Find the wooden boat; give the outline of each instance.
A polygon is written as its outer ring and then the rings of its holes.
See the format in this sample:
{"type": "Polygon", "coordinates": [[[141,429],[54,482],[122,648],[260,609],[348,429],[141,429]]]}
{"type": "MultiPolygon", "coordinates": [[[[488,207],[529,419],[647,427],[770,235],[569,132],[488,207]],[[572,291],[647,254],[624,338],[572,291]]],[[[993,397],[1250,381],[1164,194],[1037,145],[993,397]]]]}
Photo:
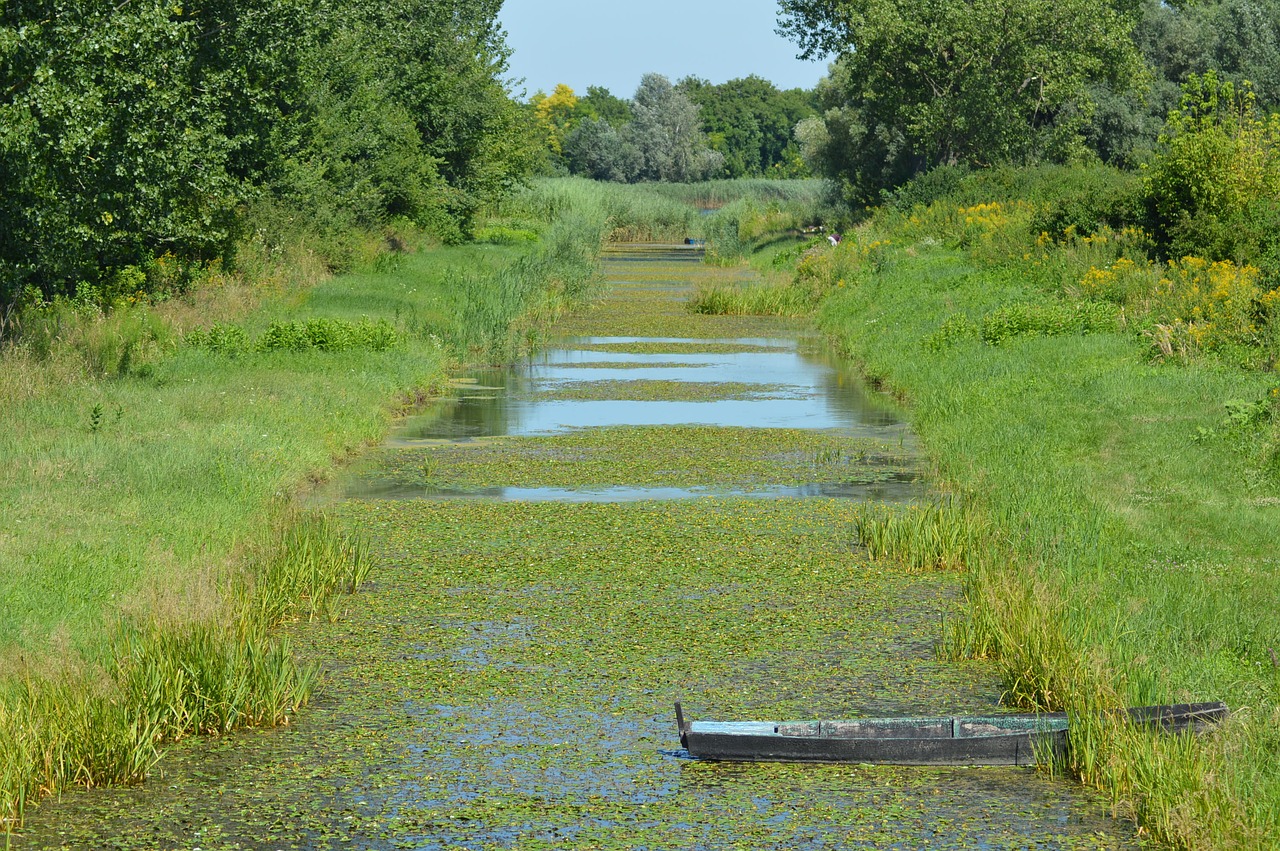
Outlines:
{"type": "MultiPolygon", "coordinates": [[[[886,718],[837,721],[745,722],[686,721],[681,704],[675,704],[682,746],[694,758],[727,761],[801,761],[912,765],[989,765],[1030,766],[1065,754],[1068,726],[1066,713],[1016,714],[974,717],[886,718]]],[[[1216,702],[1142,707],[1115,711],[1133,723],[1153,726],[1169,732],[1196,732],[1228,715],[1226,704],[1216,702]]]]}

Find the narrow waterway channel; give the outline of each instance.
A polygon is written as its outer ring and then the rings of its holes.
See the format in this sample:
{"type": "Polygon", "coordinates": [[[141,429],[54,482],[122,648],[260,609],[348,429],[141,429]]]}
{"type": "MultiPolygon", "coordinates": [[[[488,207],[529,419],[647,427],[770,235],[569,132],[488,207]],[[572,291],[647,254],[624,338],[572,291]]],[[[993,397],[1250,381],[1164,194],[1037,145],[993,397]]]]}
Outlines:
{"type": "Polygon", "coordinates": [[[697,251],[629,245],[605,259],[611,295],[593,309],[563,323],[561,341],[527,365],[460,376],[451,398],[412,419],[314,502],[368,536],[378,559],[372,582],[337,623],[299,626],[291,636],[297,649],[326,670],[316,701],[289,728],[185,743],[139,788],[74,793],[36,809],[18,848],[373,849],[1106,848],[1138,847],[1130,827],[1106,818],[1104,803],[1073,784],[1023,769],[934,769],[831,765],[712,764],[681,758],[671,704],[677,697],[699,718],[778,719],[998,711],[999,688],[989,667],[937,662],[931,648],[959,590],[952,575],[909,575],[867,561],[854,544],[851,524],[866,502],[926,499],[913,438],[893,405],[866,392],[819,341],[779,321],[690,315],[682,301],[700,279],[727,274],[701,265],[697,251]]]}

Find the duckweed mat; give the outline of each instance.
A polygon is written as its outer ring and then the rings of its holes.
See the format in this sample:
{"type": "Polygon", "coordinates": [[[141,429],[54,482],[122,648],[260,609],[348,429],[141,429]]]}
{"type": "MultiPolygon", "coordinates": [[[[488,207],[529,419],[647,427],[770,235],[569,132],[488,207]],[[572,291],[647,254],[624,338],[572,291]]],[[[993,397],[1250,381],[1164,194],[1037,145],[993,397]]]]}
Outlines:
{"type": "Polygon", "coordinates": [[[579,369],[583,370],[596,369],[680,369],[705,368],[712,365],[707,363],[693,363],[662,361],[646,361],[593,361],[562,363],[556,365],[560,369],[579,369]]]}
{"type": "Polygon", "coordinates": [[[506,438],[466,444],[438,444],[412,449],[382,449],[371,455],[365,467],[367,477],[402,484],[452,488],[521,487],[571,488],[613,486],[761,489],[776,485],[867,483],[912,478],[916,463],[897,443],[851,437],[843,433],[797,429],[722,428],[693,426],[639,427],[586,428],[544,437],[506,438]]]}
{"type": "Polygon", "coordinates": [[[572,347],[578,351],[610,352],[640,354],[725,354],[782,352],[791,351],[787,347],[755,344],[712,341],[666,341],[637,340],[630,342],[604,343],[578,343],[572,347]]]}
{"type": "Polygon", "coordinates": [[[638,252],[621,259],[605,254],[604,270],[613,285],[606,299],[577,315],[563,320],[556,328],[560,334],[576,336],[627,336],[717,338],[739,338],[777,336],[780,330],[799,328],[799,324],[773,318],[694,315],[688,312],[685,302],[701,282],[750,279],[750,273],[743,271],[730,273],[701,264],[699,254],[681,252],[674,255],[663,253],[652,259],[638,252]]]}
{"type": "Polygon", "coordinates": [[[699,718],[807,718],[895,713],[990,712],[1000,696],[982,667],[939,663],[931,652],[939,618],[951,607],[955,589],[931,576],[903,576],[850,555],[848,504],[826,500],[763,504],[735,499],[674,504],[594,505],[352,502],[341,510],[345,520],[376,540],[377,584],[338,622],[296,630],[299,652],[328,661],[319,701],[293,729],[183,745],[162,776],[143,787],[69,796],[56,827],[34,823],[19,848],[383,849],[884,848],[1132,848],[1099,813],[1102,803],[1070,786],[1020,769],[926,769],[700,763],[680,758],[671,702],[678,697],[699,718]]]}

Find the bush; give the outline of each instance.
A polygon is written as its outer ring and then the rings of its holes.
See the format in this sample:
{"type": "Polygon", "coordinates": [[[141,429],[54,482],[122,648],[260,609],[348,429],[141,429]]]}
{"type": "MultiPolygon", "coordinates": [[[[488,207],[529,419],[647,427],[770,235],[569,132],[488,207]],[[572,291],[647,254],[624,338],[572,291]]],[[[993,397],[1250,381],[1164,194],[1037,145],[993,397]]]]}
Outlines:
{"type": "Polygon", "coordinates": [[[377,352],[389,350],[400,343],[400,335],[387,320],[351,322],[332,318],[315,318],[306,321],[272,322],[255,343],[251,343],[246,332],[237,325],[216,323],[207,329],[195,329],[184,336],[184,343],[191,347],[202,348],[217,354],[231,356],[253,350],[264,352],[313,350],[332,352],[359,349],[377,352]]]}
{"type": "Polygon", "coordinates": [[[1107,268],[1092,267],[1085,273],[1079,285],[1080,294],[1086,298],[1097,301],[1106,301],[1122,306],[1148,310],[1160,278],[1160,269],[1151,261],[1136,262],[1122,256],[1107,268]]]}
{"type": "Polygon", "coordinates": [[[1158,235],[1166,256],[1197,255],[1213,260],[1241,260],[1252,264],[1265,263],[1267,272],[1280,272],[1280,139],[1280,115],[1264,120],[1257,111],[1255,99],[1247,84],[1239,88],[1210,72],[1201,77],[1193,75],[1184,87],[1181,108],[1170,113],[1162,139],[1163,151],[1152,164],[1142,185],[1150,231],[1158,235]]]}
{"type": "Polygon", "coordinates": [[[917,176],[896,189],[882,192],[884,206],[890,209],[900,211],[909,211],[916,207],[926,207],[956,194],[972,170],[966,165],[941,165],[917,176]]]}
{"type": "Polygon", "coordinates": [[[1016,303],[999,307],[984,316],[979,324],[979,337],[989,345],[999,345],[1019,337],[1056,336],[1114,331],[1118,326],[1118,312],[1112,304],[1083,302],[1074,305],[1030,303],[1016,303]]]}
{"type": "Polygon", "coordinates": [[[1185,345],[1188,351],[1221,349],[1237,345],[1255,346],[1263,341],[1263,327],[1280,306],[1280,289],[1266,291],[1261,285],[1260,271],[1254,266],[1239,266],[1227,261],[1211,262],[1202,258],[1188,257],[1169,263],[1157,286],[1149,316],[1156,326],[1166,326],[1186,335],[1185,345]]]}
{"type": "Polygon", "coordinates": [[[923,344],[926,350],[936,352],[949,348],[962,340],[979,338],[980,334],[979,327],[966,314],[953,314],[945,320],[934,333],[925,338],[923,344]]]}
{"type": "Polygon", "coordinates": [[[539,234],[534,230],[517,228],[497,225],[475,229],[473,238],[475,242],[499,245],[518,245],[536,242],[539,234]]]}

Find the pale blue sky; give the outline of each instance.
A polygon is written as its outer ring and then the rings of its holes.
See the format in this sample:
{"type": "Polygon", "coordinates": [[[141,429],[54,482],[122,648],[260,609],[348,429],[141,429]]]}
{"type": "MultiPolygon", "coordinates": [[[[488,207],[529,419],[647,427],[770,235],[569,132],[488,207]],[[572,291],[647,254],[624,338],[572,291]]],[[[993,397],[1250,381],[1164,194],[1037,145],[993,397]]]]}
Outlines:
{"type": "Polygon", "coordinates": [[[797,61],[795,45],[776,35],[777,0],[559,0],[506,0],[500,16],[512,48],[511,76],[523,79],[528,95],[539,89],[549,92],[561,81],[583,95],[588,85],[604,85],[615,95],[630,98],[645,72],[658,72],[675,81],[691,73],[718,83],[755,73],[783,88],[811,87],[825,74],[826,63],[797,61]]]}

